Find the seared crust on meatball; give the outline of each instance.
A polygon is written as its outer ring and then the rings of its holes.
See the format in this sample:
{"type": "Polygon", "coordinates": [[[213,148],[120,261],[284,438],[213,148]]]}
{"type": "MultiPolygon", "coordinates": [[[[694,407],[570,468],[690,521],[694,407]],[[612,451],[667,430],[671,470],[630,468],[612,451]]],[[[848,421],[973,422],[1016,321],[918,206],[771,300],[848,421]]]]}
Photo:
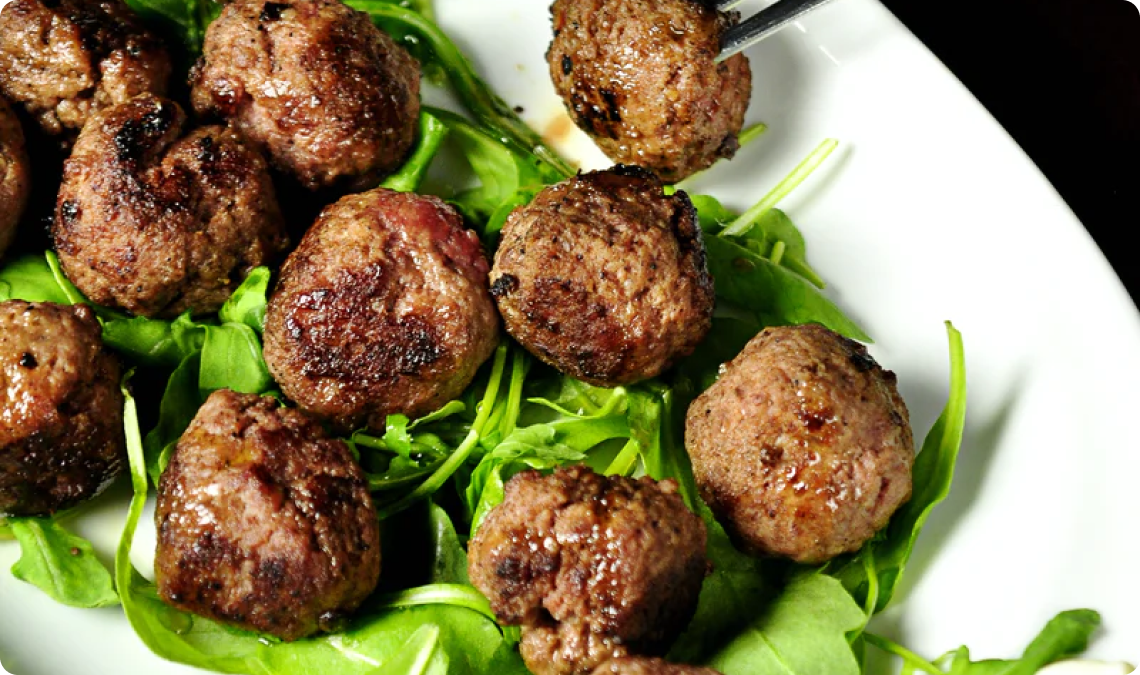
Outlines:
{"type": "Polygon", "coordinates": [[[351,9],[338,0],[236,0],[227,4],[219,17],[207,30],[202,57],[191,76],[193,105],[198,114],[225,117],[267,152],[276,167],[296,177],[304,186],[313,189],[343,184],[354,189],[368,189],[401,165],[415,139],[419,109],[420,68],[418,62],[372,23],[367,14],[351,9]]]}
{"type": "Polygon", "coordinates": [[[707,270],[705,249],[695,210],[684,191],[666,197],[661,183],[649,173],[631,166],[584,174],[543,190],[532,203],[513,212],[506,222],[491,275],[492,291],[509,333],[535,355],[562,372],[597,386],[615,386],[654,377],[694,350],[710,328],[714,301],[713,282],[707,270]]]}
{"type": "Polygon", "coordinates": [[[344,442],[328,437],[320,425],[298,411],[282,408],[275,399],[220,390],[211,395],[181,438],[159,483],[155,520],[158,535],[155,570],[160,599],[179,608],[249,630],[273,634],[287,641],[338,628],[376,587],[380,570],[379,525],[364,475],[344,442]]]}
{"type": "Polygon", "coordinates": [[[25,208],[30,189],[29,164],[23,132],[18,120],[4,99],[0,96],[0,256],[2,256],[14,238],[17,226],[25,208]]]}
{"type": "Polygon", "coordinates": [[[538,675],[586,674],[609,659],[638,654],[662,655],[692,618],[707,566],[705,553],[706,535],[704,523],[684,506],[674,481],[600,476],[584,466],[561,467],[548,477],[534,471],[521,472],[507,483],[504,502],[489,513],[469,546],[469,571],[472,582],[489,600],[500,623],[523,626],[521,652],[529,669],[538,675]]]}
{"type": "Polygon", "coordinates": [[[90,117],[100,110],[124,102],[141,93],[165,94],[171,68],[170,60],[160,42],[150,33],[122,0],[13,0],[0,14],[0,93],[24,108],[48,135],[59,136],[68,145],[90,117]]]}
{"type": "Polygon", "coordinates": [[[264,354],[267,364],[285,394],[305,410],[348,430],[365,422],[375,429],[384,429],[387,415],[398,413],[418,418],[460,395],[499,342],[498,318],[487,289],[488,262],[476,235],[463,227],[459,213],[437,198],[376,188],[364,194],[346,196],[326,209],[282,267],[280,279],[267,307],[264,354]]]}
{"type": "Polygon", "coordinates": [[[30,516],[46,515],[75,505],[98,494],[126,465],[122,418],[123,400],[120,388],[120,368],[115,358],[103,346],[100,326],[91,308],[13,300],[0,303],[0,391],[5,392],[0,413],[0,515],[30,516]]]}
{"type": "Polygon", "coordinates": [[[64,181],[59,194],[52,233],[61,263],[69,279],[94,302],[146,316],[175,316],[187,310],[197,314],[216,312],[253,268],[273,262],[288,242],[266,163],[235,131],[222,127],[204,127],[182,136],[186,116],[175,102],[145,94],[101,113],[84,129],[65,168],[64,181]]]}
{"type": "Polygon", "coordinates": [[[716,12],[711,3],[698,0],[556,0],[552,6],[554,37],[547,56],[553,82],[573,119],[614,162],[650,167],[666,181],[676,182],[722,158],[732,158],[739,146],[738,138],[751,97],[751,71],[747,58],[740,54],[716,64],[722,32],[737,22],[739,13],[716,12]]]}
{"type": "Polygon", "coordinates": [[[591,675],[721,675],[716,671],[710,668],[669,663],[659,658],[628,657],[626,658],[614,659],[599,666],[591,675]]]}
{"type": "Polygon", "coordinates": [[[880,367],[863,346],[820,325],[766,328],[726,368],[719,380],[692,403],[687,416],[686,441],[701,494],[739,544],[754,554],[785,556],[802,563],[817,563],[860,548],[910,496],[914,448],[907,407],[897,391],[895,374],[880,367]]]}

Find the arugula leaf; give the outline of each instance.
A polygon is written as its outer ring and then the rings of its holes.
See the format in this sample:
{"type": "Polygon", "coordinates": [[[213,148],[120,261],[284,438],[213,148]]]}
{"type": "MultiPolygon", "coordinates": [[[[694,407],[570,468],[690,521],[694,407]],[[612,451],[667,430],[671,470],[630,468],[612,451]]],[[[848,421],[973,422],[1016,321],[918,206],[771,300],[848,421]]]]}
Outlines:
{"type": "Polygon", "coordinates": [[[752,312],[764,326],[773,326],[818,323],[850,338],[864,342],[871,342],[870,337],[806,279],[723,237],[706,237],[709,270],[713,277],[718,297],[752,312]]]}
{"type": "Polygon", "coordinates": [[[838,565],[836,571],[829,573],[841,580],[858,602],[871,604],[867,597],[870,588],[866,568],[862,556],[871,555],[879,589],[877,601],[873,603],[874,611],[880,611],[888,605],[902,576],[918,536],[933,509],[948,496],[964,431],[967,397],[966,364],[961,333],[947,322],[950,351],[950,381],[948,401],[941,415],[927,436],[914,463],[912,498],[893,516],[884,533],[864,547],[864,551],[838,565]]]}
{"type": "Polygon", "coordinates": [[[419,122],[419,140],[411,156],[398,171],[390,176],[382,183],[382,187],[402,192],[416,191],[422,181],[440,147],[448,133],[448,128],[439,118],[427,111],[421,111],[419,122]]]}
{"type": "Polygon", "coordinates": [[[535,158],[529,151],[506,138],[493,135],[451,112],[434,108],[429,110],[449,129],[451,139],[456,143],[480,182],[480,186],[456,195],[452,200],[470,221],[482,223],[492,219],[504,204],[516,202],[519,194],[535,193],[544,186],[560,180],[563,176],[535,158]]]}
{"type": "Polygon", "coordinates": [[[469,432],[462,442],[455,450],[427,479],[408,494],[394,502],[381,507],[378,514],[382,520],[396,514],[439,490],[461,467],[475,449],[484,430],[498,396],[504,373],[508,347],[505,342],[496,349],[490,376],[482,401],[477,409],[477,416],[469,432]]]}
{"type": "Polygon", "coordinates": [[[73,607],[92,608],[115,605],[120,602],[110,573],[96,557],[91,544],[86,540],[68,532],[52,518],[9,518],[8,525],[21,546],[21,558],[11,567],[13,576],[40,589],[56,601],[73,607]]]}
{"type": "Polygon", "coordinates": [[[872,634],[864,634],[863,638],[867,643],[902,659],[906,669],[913,671],[922,671],[932,675],[1032,675],[1048,665],[1083,653],[1088,647],[1090,638],[1100,626],[1101,618],[1097,612],[1085,609],[1063,611],[1048,622],[1044,628],[1026,649],[1020,659],[971,661],[969,648],[963,646],[940,659],[936,663],[948,663],[949,671],[922,658],[889,639],[872,634]]]}
{"type": "Polygon", "coordinates": [[[159,478],[166,467],[169,451],[192,421],[205,399],[202,395],[198,383],[198,374],[200,370],[200,352],[195,352],[185,358],[169,379],[160,404],[158,424],[146,436],[144,444],[144,454],[146,470],[153,484],[157,485],[159,478]]]}
{"type": "Polygon", "coordinates": [[[273,380],[262,355],[262,346],[257,334],[246,324],[228,323],[221,326],[206,326],[206,336],[201,353],[201,365],[198,384],[204,395],[217,389],[228,388],[241,393],[264,393],[272,386],[273,380]]]}
{"type": "Polygon", "coordinates": [[[397,655],[385,662],[373,675],[446,675],[449,662],[440,644],[440,627],[432,625],[425,625],[417,629],[400,648],[397,655]]]}
{"type": "Polygon", "coordinates": [[[751,675],[755,673],[785,673],[799,675],[860,675],[860,666],[847,640],[846,633],[863,621],[863,613],[837,580],[822,574],[796,575],[743,631],[734,636],[702,662],[726,675],[751,675]]]}
{"type": "Polygon", "coordinates": [[[267,304],[267,296],[271,273],[267,267],[258,267],[251,271],[219,311],[219,318],[222,323],[244,324],[259,334],[263,333],[267,304]]]}
{"type": "Polygon", "coordinates": [[[160,367],[175,367],[190,354],[200,351],[205,339],[204,325],[195,323],[187,312],[173,321],[136,317],[106,321],[103,326],[103,340],[108,347],[127,356],[141,365],[160,367]]]}
{"type": "Polygon", "coordinates": [[[6,299],[19,299],[31,302],[50,302],[62,304],[72,304],[67,293],[58,283],[52,269],[43,255],[26,255],[7,263],[0,271],[0,282],[6,286],[6,299]]]}

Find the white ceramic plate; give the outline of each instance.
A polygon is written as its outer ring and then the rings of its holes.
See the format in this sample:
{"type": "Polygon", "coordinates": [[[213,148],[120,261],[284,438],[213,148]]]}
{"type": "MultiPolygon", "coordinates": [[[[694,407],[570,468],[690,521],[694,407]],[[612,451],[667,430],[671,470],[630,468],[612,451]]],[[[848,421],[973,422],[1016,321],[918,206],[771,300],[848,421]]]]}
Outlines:
{"type": "MultiPolygon", "coordinates": [[[[715,194],[737,209],[747,207],[826,136],[842,140],[842,152],[783,205],[809,238],[809,258],[831,284],[831,293],[877,340],[872,351],[882,364],[896,371],[919,438],[928,430],[945,399],[948,368],[944,319],[953,320],[966,339],[970,387],[968,427],[952,496],[936,513],[922,537],[896,605],[876,621],[875,628],[930,658],[967,643],[976,657],[1015,657],[1055,611],[1086,606],[1103,612],[1105,629],[1089,654],[1095,658],[1140,661],[1140,576],[1134,572],[1140,553],[1135,481],[1140,472],[1140,444],[1134,431],[1140,378],[1140,317],[1107,263],[1071,212],[1024,154],[943,66],[877,0],[840,0],[749,51],[756,86],[749,118],[769,123],[771,131],[731,162],[719,165],[691,185],[691,191],[715,194]]],[[[6,668],[19,675],[196,673],[157,659],[138,641],[117,609],[79,611],[60,606],[0,572],[0,655],[6,668]]],[[[542,60],[550,35],[546,0],[437,1],[439,20],[508,102],[524,106],[526,120],[541,131],[565,126],[542,60]]],[[[606,163],[573,129],[560,146],[591,169],[606,163]]],[[[83,528],[109,556],[118,531],[110,519],[83,528]]],[[[0,570],[7,570],[18,554],[16,545],[0,543],[0,570]]],[[[137,565],[143,567],[152,531],[139,539],[137,565]]]]}

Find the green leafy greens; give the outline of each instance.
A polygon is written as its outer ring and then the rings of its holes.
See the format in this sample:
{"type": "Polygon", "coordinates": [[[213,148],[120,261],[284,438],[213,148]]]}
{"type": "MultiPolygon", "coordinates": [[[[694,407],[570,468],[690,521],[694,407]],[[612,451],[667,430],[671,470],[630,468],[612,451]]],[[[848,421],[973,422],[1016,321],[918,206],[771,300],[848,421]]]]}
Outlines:
{"type": "MultiPolygon", "coordinates": [[[[132,496],[110,574],[87,542],[61,528],[57,518],[0,520],[0,536],[15,536],[23,554],[12,573],[61,602],[82,608],[119,604],[143,643],[163,658],[219,672],[282,675],[323,672],[369,675],[526,674],[517,650],[518,628],[497,626],[487,601],[469,583],[464,542],[503,499],[507,482],[518,473],[580,462],[609,474],[676,480],[683,500],[705,521],[711,572],[704,581],[695,618],[668,655],[675,661],[708,664],[728,675],[755,673],[852,675],[861,672],[865,649],[877,647],[902,658],[907,669],[937,675],[1028,675],[1048,663],[1083,651],[1100,618],[1086,609],[1063,613],[1052,621],[1018,661],[973,661],[964,647],[932,663],[865,629],[872,617],[890,604],[928,514],[949,492],[965,422],[966,374],[962,336],[949,324],[951,375],[947,406],[924,442],[914,467],[914,497],[861,552],[813,569],[741,554],[699,496],[683,441],[684,414],[693,398],[718,377],[718,368],[765,326],[819,323],[856,340],[871,341],[867,334],[822,292],[826,284],[809,263],[804,236],[778,204],[836,149],[829,138],[747,212],[737,214],[709,195],[690,196],[698,213],[717,294],[714,328],[701,349],[665,376],[633,386],[603,390],[560,375],[505,340],[462,397],[417,420],[392,414],[382,430],[360,429],[346,439],[365,469],[382,524],[385,568],[380,586],[343,631],[289,643],[235,629],[167,606],[129,559],[150,484],[156,484],[177,441],[211,391],[222,388],[275,396],[261,343],[272,273],[254,269],[215,317],[137,318],[92,305],[103,326],[104,341],[131,365],[165,385],[144,438],[135,399],[126,386],[124,419],[132,496]]],[[[399,40],[421,63],[428,78],[445,86],[471,117],[427,106],[420,114],[418,143],[403,167],[383,183],[390,190],[418,191],[442,146],[453,148],[465,159],[475,186],[445,194],[492,251],[507,217],[542,189],[575,173],[482,79],[454,43],[435,24],[428,0],[346,0],[399,40]]],[[[0,269],[0,299],[91,304],[64,276],[53,253],[13,260],[0,269]]],[[[141,15],[174,33],[193,56],[221,6],[207,0],[127,0],[141,15]]]]}

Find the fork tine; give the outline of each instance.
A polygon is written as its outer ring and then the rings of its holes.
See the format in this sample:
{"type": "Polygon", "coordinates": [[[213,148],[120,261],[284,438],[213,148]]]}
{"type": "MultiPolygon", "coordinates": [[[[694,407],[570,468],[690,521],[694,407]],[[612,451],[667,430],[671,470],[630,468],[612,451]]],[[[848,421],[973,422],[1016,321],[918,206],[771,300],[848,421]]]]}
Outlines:
{"type": "MultiPolygon", "coordinates": [[[[781,0],[726,31],[722,36],[720,53],[716,60],[720,62],[742,51],[807,13],[831,0],[781,0]]],[[[718,6],[735,4],[741,0],[719,0],[718,6]]]]}

